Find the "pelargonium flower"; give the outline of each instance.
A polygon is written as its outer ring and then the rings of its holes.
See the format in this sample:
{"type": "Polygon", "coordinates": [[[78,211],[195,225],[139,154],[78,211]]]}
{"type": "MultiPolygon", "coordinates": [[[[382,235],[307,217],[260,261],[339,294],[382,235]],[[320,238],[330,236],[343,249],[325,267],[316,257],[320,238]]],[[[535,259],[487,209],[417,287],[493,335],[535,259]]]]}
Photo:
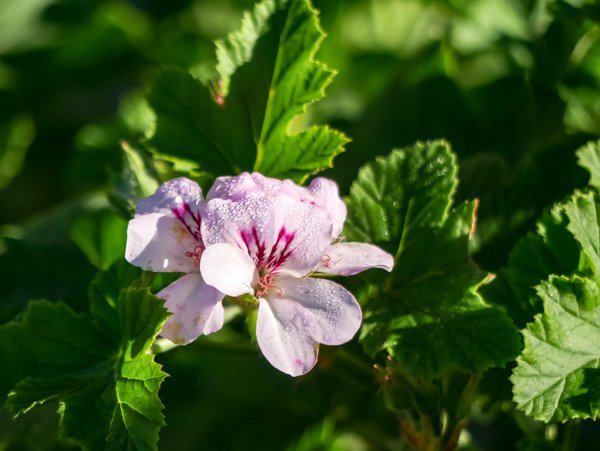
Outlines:
{"type": "Polygon", "coordinates": [[[200,258],[205,247],[201,234],[201,222],[200,210],[203,204],[201,188],[194,182],[185,178],[178,178],[162,184],[155,194],[140,201],[137,207],[135,217],[129,222],[127,234],[126,259],[134,265],[155,272],[182,272],[186,274],[159,292],[157,296],[166,300],[165,306],[172,314],[164,325],[161,335],[178,344],[186,344],[196,339],[199,335],[212,333],[222,328],[224,319],[224,310],[222,304],[223,294],[205,283],[199,271],[200,258]]]}
{"type": "Polygon", "coordinates": [[[346,215],[346,208],[338,193],[336,184],[324,178],[317,178],[305,189],[288,180],[282,181],[265,177],[257,173],[245,173],[234,177],[220,177],[212,187],[202,208],[201,238],[206,246],[200,260],[200,271],[207,284],[230,297],[251,296],[257,304],[256,338],[263,355],[276,368],[293,376],[305,374],[316,364],[319,344],[338,345],[349,341],[359,329],[362,317],[360,306],[352,294],[339,284],[317,276],[321,274],[351,275],[373,267],[392,271],[393,256],[370,244],[336,242],[341,232],[346,215]]]}

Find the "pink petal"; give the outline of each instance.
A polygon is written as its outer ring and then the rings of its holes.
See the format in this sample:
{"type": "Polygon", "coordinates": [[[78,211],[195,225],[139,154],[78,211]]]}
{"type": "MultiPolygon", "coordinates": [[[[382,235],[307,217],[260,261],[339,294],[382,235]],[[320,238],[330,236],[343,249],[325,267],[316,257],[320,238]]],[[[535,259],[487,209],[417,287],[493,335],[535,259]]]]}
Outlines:
{"type": "Polygon", "coordinates": [[[280,180],[266,177],[259,173],[249,173],[245,172],[237,176],[228,176],[218,177],[213,184],[207,195],[207,201],[211,199],[216,198],[239,201],[246,197],[249,193],[259,192],[263,195],[268,195],[272,197],[278,195],[281,189],[282,182],[280,180]]]}
{"type": "Polygon", "coordinates": [[[202,193],[200,188],[197,183],[189,179],[181,177],[164,183],[159,187],[155,194],[140,200],[136,210],[136,214],[143,214],[159,212],[167,213],[173,209],[185,204],[195,207],[202,199],[202,193]]]}
{"type": "Polygon", "coordinates": [[[345,204],[339,195],[337,184],[330,180],[319,177],[312,181],[308,189],[313,193],[317,200],[317,204],[323,207],[329,214],[331,218],[333,226],[332,231],[332,238],[337,238],[341,233],[347,214],[347,209],[345,204]]]}
{"type": "Polygon", "coordinates": [[[310,273],[321,259],[329,245],[331,238],[332,223],[330,218],[325,210],[315,205],[299,202],[286,196],[279,196],[274,203],[275,214],[274,223],[274,229],[277,234],[283,229],[288,233],[293,233],[293,240],[290,247],[292,251],[281,268],[278,272],[300,277],[310,273]]]}
{"type": "Polygon", "coordinates": [[[201,334],[210,334],[222,328],[224,320],[224,311],[222,301],[224,295],[217,290],[205,283],[199,273],[190,273],[180,278],[159,292],[156,296],[166,300],[165,306],[172,314],[163,327],[161,335],[178,344],[186,344],[194,340],[201,334]]]}
{"type": "Polygon", "coordinates": [[[329,274],[337,274],[347,276],[356,274],[371,268],[379,268],[391,272],[394,264],[394,260],[393,256],[377,247],[366,243],[349,243],[340,243],[332,245],[328,248],[320,263],[314,271],[329,274]]]}
{"type": "Polygon", "coordinates": [[[125,257],[130,263],[143,269],[158,272],[188,272],[196,270],[194,257],[190,257],[198,243],[186,229],[184,225],[174,217],[159,213],[150,213],[137,216],[131,220],[128,225],[125,257]]]}
{"type": "MultiPolygon", "coordinates": [[[[305,330],[289,324],[285,319],[281,318],[278,311],[274,309],[272,304],[263,299],[259,304],[258,316],[256,328],[257,340],[262,353],[272,366],[283,372],[292,376],[299,376],[305,374],[313,368],[317,361],[318,353],[318,345],[305,330]]],[[[281,300],[286,303],[291,303],[294,301],[281,300]]]]}
{"type": "Polygon", "coordinates": [[[219,243],[206,248],[201,258],[200,265],[200,270],[203,277],[207,284],[213,286],[221,292],[234,297],[247,293],[253,294],[253,284],[257,279],[257,274],[254,262],[247,253],[236,246],[228,243],[219,243]]]}
{"type": "Polygon", "coordinates": [[[320,177],[314,179],[311,183],[308,188],[301,187],[288,180],[283,181],[283,191],[289,195],[298,199],[303,202],[314,204],[324,209],[328,214],[332,222],[332,231],[331,238],[337,238],[343,229],[343,225],[347,215],[347,209],[342,199],[340,198],[338,188],[336,183],[325,178],[320,177]]]}
{"type": "Polygon", "coordinates": [[[302,375],[309,371],[316,362],[318,351],[318,343],[330,345],[338,345],[349,341],[358,331],[362,318],[360,307],[352,294],[340,285],[327,280],[310,278],[304,279],[288,278],[284,279],[278,278],[275,284],[282,290],[281,297],[275,289],[268,292],[265,299],[260,300],[256,332],[258,343],[263,354],[274,367],[293,376],[302,375]]]}
{"type": "Polygon", "coordinates": [[[202,211],[202,225],[201,232],[204,243],[208,246],[219,243],[226,243],[237,244],[242,250],[245,246],[241,231],[249,231],[254,228],[261,232],[261,239],[273,240],[274,216],[273,200],[266,197],[259,193],[248,193],[240,202],[228,199],[213,198],[206,203],[202,211]]]}
{"type": "Polygon", "coordinates": [[[321,259],[331,240],[331,220],[325,210],[313,204],[301,202],[285,194],[273,195],[262,191],[247,192],[241,200],[213,198],[207,201],[202,211],[202,239],[207,246],[218,243],[231,243],[244,250],[254,259],[256,267],[262,267],[267,261],[275,261],[278,271],[300,276],[311,272],[321,259]]]}

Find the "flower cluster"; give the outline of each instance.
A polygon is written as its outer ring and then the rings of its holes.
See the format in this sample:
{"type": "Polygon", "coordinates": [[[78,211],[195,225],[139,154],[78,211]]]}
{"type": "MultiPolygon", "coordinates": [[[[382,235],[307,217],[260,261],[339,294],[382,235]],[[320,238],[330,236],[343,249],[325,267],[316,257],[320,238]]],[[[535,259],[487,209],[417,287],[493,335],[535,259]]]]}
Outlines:
{"type": "Polygon", "coordinates": [[[256,338],[263,355],[274,367],[293,376],[305,374],[316,364],[319,344],[338,345],[349,341],[359,329],[362,317],[361,309],[353,295],[339,284],[326,279],[323,275],[352,275],[373,267],[392,271],[393,256],[370,244],[339,241],[347,210],[338,193],[336,183],[319,177],[307,187],[301,187],[288,180],[283,181],[265,177],[258,173],[244,173],[238,176],[218,178],[204,200],[199,185],[189,179],[181,178],[164,183],[155,194],[140,201],[135,216],[129,223],[126,256],[129,262],[146,270],[158,272],[183,272],[183,276],[157,294],[172,314],[160,334],[175,343],[188,344],[200,335],[216,332],[224,325],[223,299],[227,296],[254,300],[257,309],[256,338]]]}

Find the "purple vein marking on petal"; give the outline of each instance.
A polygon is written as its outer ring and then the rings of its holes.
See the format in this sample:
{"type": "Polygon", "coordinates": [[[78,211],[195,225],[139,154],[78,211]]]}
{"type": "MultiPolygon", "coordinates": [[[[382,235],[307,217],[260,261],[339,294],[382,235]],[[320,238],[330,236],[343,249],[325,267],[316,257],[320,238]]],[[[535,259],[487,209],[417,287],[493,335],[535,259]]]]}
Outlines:
{"type": "Polygon", "coordinates": [[[183,204],[184,209],[188,212],[196,224],[197,229],[200,230],[201,223],[201,219],[200,214],[198,211],[195,215],[188,204],[186,203],[183,204]]]}
{"type": "Polygon", "coordinates": [[[195,240],[199,242],[202,246],[202,241],[200,233],[201,218],[199,214],[194,214],[190,207],[187,203],[183,203],[181,206],[173,208],[171,210],[175,216],[185,227],[195,240]],[[186,220],[188,216],[191,217],[194,223],[191,227],[186,220]]]}
{"type": "Polygon", "coordinates": [[[285,227],[281,227],[275,242],[270,246],[270,250],[267,257],[267,249],[265,241],[260,239],[257,229],[254,225],[250,231],[246,230],[240,230],[240,236],[245,246],[249,256],[252,257],[258,269],[271,273],[275,273],[289,258],[293,251],[290,246],[295,236],[295,232],[288,232],[285,227]]]}
{"type": "Polygon", "coordinates": [[[194,213],[188,203],[184,203],[179,206],[171,209],[174,215],[196,241],[198,244],[190,251],[185,251],[185,256],[194,259],[194,264],[196,268],[199,268],[200,259],[201,255],[205,248],[204,244],[202,240],[200,231],[201,221],[200,212],[194,213]],[[188,223],[188,218],[191,218],[192,224],[188,223]]]}
{"type": "Polygon", "coordinates": [[[262,243],[259,238],[257,230],[255,226],[253,226],[252,229],[252,235],[256,243],[257,248],[256,257],[256,261],[257,267],[261,267],[263,264],[263,262],[265,255],[266,246],[264,240],[262,243]]]}
{"type": "MultiPolygon", "coordinates": [[[[246,247],[247,251],[250,256],[252,256],[252,252],[250,248],[250,244],[252,240],[252,238],[247,231],[243,230],[240,230],[240,234],[243,241],[246,247]]],[[[255,262],[256,264],[256,260],[254,258],[255,262]]]]}
{"type": "Polygon", "coordinates": [[[290,245],[294,239],[295,235],[295,232],[287,232],[284,225],[279,232],[276,241],[273,245],[269,256],[266,262],[265,267],[269,269],[273,272],[275,272],[282,266],[283,266],[292,253],[294,249],[289,249],[290,245]],[[278,252],[278,247],[281,242],[285,243],[278,252]]]}
{"type": "Polygon", "coordinates": [[[266,261],[265,266],[272,266],[275,258],[275,253],[280,242],[286,231],[284,225],[280,230],[276,239],[275,243],[272,245],[270,254],[266,261]]]}
{"type": "Polygon", "coordinates": [[[257,230],[254,225],[250,231],[244,230],[240,230],[240,235],[246,247],[249,256],[254,260],[255,264],[258,268],[262,267],[265,254],[266,246],[264,242],[260,240],[257,230]]]}

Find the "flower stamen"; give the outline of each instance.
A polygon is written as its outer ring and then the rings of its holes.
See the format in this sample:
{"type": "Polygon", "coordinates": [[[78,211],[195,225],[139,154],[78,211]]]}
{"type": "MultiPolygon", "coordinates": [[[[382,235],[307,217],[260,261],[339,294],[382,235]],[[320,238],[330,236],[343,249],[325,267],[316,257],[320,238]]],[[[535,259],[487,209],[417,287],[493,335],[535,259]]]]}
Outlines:
{"type": "Polygon", "coordinates": [[[198,245],[194,247],[193,251],[187,251],[185,254],[187,257],[194,258],[194,264],[196,268],[199,268],[200,258],[201,255],[204,249],[202,246],[198,245]]]}
{"type": "Polygon", "coordinates": [[[283,292],[281,288],[273,284],[273,281],[276,274],[270,273],[259,278],[258,284],[261,288],[256,293],[256,297],[259,298],[263,296],[269,289],[274,288],[279,292],[277,293],[280,298],[282,296],[283,292]]]}

